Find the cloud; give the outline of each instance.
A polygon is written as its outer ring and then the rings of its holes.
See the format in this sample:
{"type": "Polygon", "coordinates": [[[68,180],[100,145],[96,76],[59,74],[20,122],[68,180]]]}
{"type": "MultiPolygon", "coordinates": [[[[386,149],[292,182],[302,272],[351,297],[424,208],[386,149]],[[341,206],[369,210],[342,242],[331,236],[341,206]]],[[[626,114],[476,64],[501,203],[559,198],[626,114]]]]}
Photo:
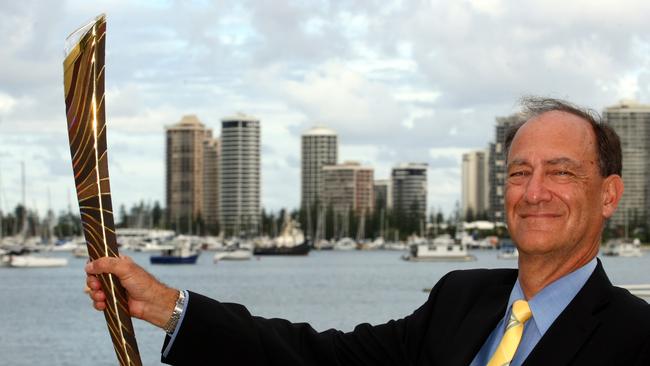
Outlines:
{"type": "MultiPolygon", "coordinates": [[[[106,94],[110,162],[115,199],[127,204],[145,198],[164,199],[164,127],[178,121],[185,114],[196,114],[218,136],[222,117],[241,110],[262,119],[262,204],[268,209],[297,206],[299,199],[300,135],[314,124],[324,124],[338,132],[341,145],[340,160],[358,160],[375,167],[376,175],[386,177],[392,166],[400,162],[421,161],[429,163],[430,205],[449,212],[460,195],[460,152],[485,147],[494,136],[494,117],[511,114],[521,94],[540,94],[570,99],[598,110],[623,98],[650,99],[650,27],[645,16],[650,10],[648,1],[632,0],[624,6],[612,1],[519,1],[497,0],[455,2],[439,1],[267,2],[251,1],[155,2],[119,0],[98,4],[82,1],[54,2],[25,1],[0,3],[0,163],[6,166],[27,159],[33,191],[45,192],[45,185],[57,185],[52,192],[66,192],[72,179],[65,176],[68,162],[62,84],[63,43],[66,36],[79,25],[103,11],[108,15],[106,94]]],[[[16,193],[16,178],[6,178],[4,191],[16,193]]],[[[65,197],[53,200],[65,207],[65,197]]]]}

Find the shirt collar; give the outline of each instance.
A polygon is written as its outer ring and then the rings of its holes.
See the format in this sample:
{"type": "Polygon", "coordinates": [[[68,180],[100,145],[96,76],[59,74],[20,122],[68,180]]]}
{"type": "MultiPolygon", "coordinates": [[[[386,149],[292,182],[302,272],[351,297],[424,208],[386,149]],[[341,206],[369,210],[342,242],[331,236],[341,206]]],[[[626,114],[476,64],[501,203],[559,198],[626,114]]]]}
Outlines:
{"type": "MultiPolygon", "coordinates": [[[[548,285],[528,301],[532,314],[532,318],[535,322],[542,337],[559,315],[573,299],[589,278],[597,266],[597,261],[595,256],[591,261],[578,269],[562,277],[548,285]]],[[[513,301],[525,298],[518,278],[512,289],[508,303],[506,314],[506,320],[509,314],[513,301]]]]}

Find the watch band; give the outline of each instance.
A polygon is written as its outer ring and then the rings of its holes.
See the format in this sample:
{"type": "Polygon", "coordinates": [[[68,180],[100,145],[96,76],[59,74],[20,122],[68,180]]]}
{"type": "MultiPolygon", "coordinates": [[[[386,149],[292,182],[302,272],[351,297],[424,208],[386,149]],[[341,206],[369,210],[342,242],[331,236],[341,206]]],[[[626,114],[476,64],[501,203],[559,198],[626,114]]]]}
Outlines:
{"type": "Polygon", "coordinates": [[[183,290],[179,290],[179,295],[174,308],[172,314],[170,318],[163,328],[167,334],[172,335],[174,332],[183,311],[185,300],[185,293],[183,290]]]}

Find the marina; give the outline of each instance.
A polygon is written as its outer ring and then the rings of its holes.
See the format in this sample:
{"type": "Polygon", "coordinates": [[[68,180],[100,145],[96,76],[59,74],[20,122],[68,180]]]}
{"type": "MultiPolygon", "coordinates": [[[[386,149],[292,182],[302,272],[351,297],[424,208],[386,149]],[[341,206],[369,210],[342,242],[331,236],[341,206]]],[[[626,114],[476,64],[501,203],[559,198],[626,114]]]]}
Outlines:
{"type": "MultiPolygon", "coordinates": [[[[248,261],[224,261],[215,266],[211,255],[201,255],[194,266],[162,266],[149,264],[150,253],[123,251],[138,263],[170,286],[192,290],[223,301],[243,303],[254,314],[266,317],[283,317],[297,322],[306,321],[322,332],[331,327],[349,331],[360,322],[380,323],[409,314],[426,300],[428,295],[422,288],[430,288],[445,274],[454,269],[516,267],[516,260],[506,261],[497,259],[497,250],[469,250],[478,259],[473,262],[408,262],[400,259],[401,252],[380,249],[376,251],[311,251],[308,256],[258,256],[248,261]]],[[[3,355],[3,365],[114,365],[114,355],[102,314],[92,309],[87,295],[83,292],[85,277],[83,269],[86,259],[73,257],[70,252],[54,252],[47,255],[68,259],[67,267],[21,269],[0,267],[0,303],[1,340],[0,351],[3,355]]],[[[622,284],[634,291],[644,291],[644,287],[633,287],[650,283],[650,254],[645,250],[642,257],[600,257],[613,283],[622,284]]],[[[134,324],[144,365],[158,365],[164,335],[162,331],[135,319],[134,324]]]]}

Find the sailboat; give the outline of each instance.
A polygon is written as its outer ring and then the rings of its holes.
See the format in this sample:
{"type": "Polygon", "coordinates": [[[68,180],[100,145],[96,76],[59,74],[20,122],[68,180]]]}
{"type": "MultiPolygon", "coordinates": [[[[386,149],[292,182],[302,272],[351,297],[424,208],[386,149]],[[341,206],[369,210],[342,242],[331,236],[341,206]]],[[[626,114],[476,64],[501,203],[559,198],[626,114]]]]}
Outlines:
{"type": "Polygon", "coordinates": [[[21,162],[22,186],[23,211],[22,228],[19,235],[20,239],[19,248],[3,255],[2,257],[2,261],[6,266],[23,268],[28,267],[62,267],[68,265],[68,259],[66,258],[43,256],[31,254],[29,249],[31,242],[28,237],[29,227],[27,213],[27,209],[25,205],[25,175],[24,162],[21,162]]]}

